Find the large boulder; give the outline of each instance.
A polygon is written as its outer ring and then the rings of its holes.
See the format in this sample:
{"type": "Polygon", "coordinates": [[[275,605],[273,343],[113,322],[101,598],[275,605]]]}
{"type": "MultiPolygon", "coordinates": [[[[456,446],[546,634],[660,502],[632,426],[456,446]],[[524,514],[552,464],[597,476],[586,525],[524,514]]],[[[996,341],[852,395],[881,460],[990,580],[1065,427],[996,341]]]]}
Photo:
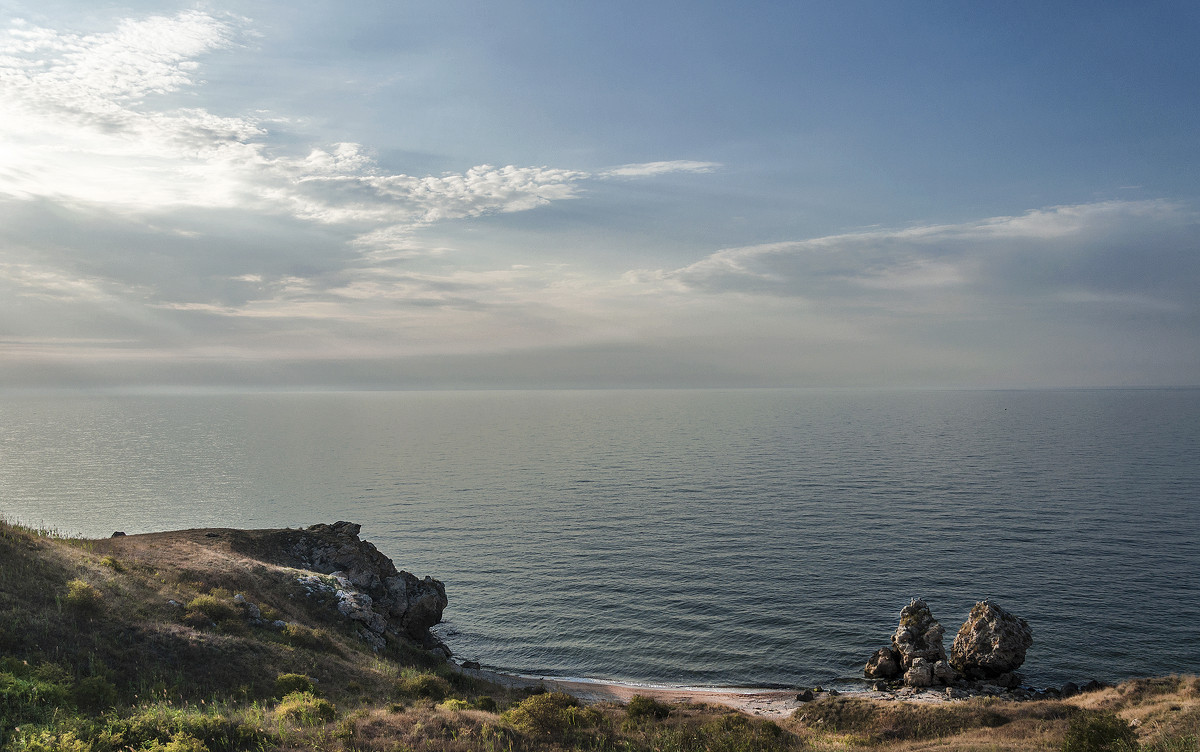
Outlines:
{"type": "Polygon", "coordinates": [[[864,674],[866,678],[891,680],[901,676],[902,670],[899,654],[893,649],[889,647],[885,647],[876,651],[864,666],[864,674]]]}
{"type": "Polygon", "coordinates": [[[908,671],[918,659],[924,659],[932,664],[947,658],[942,642],[944,633],[944,629],[934,617],[924,599],[914,598],[901,611],[898,628],[892,638],[892,647],[899,656],[903,670],[908,671]]]}
{"type": "Polygon", "coordinates": [[[953,667],[971,679],[993,679],[1013,672],[1024,663],[1027,651],[1033,642],[1031,629],[1025,620],[1014,615],[987,599],[976,604],[959,630],[952,645],[950,662],[953,667]]]}

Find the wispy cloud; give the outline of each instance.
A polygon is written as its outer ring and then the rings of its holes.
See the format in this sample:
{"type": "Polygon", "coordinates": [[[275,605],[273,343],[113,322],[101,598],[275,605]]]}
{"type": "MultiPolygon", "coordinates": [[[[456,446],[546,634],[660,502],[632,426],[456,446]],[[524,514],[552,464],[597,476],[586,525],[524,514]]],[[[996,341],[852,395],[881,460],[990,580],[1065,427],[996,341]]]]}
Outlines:
{"type": "Polygon", "coordinates": [[[715,165],[703,162],[657,162],[625,166],[594,175],[584,171],[542,166],[474,166],[460,173],[421,176],[383,172],[363,145],[349,142],[314,147],[304,155],[289,155],[272,146],[271,123],[259,114],[220,115],[201,107],[162,109],[152,97],[198,86],[202,57],[230,47],[251,34],[246,18],[191,11],[174,15],[122,21],[113,32],[80,36],[16,22],[0,35],[0,94],[7,106],[0,124],[0,141],[10,144],[0,155],[0,194],[21,198],[40,197],[128,212],[148,212],[174,208],[253,209],[308,221],[354,228],[363,250],[378,238],[385,253],[405,231],[441,221],[528,210],[579,196],[585,180],[612,176],[651,177],[671,172],[705,172],[715,165]]]}
{"type": "Polygon", "coordinates": [[[678,172],[693,173],[707,173],[717,169],[722,165],[718,163],[697,161],[677,160],[675,161],[660,161],[644,163],[629,164],[602,171],[599,175],[603,177],[645,177],[678,172]]]}
{"type": "Polygon", "coordinates": [[[1162,306],[1164,300],[1189,301],[1200,271],[1200,259],[1194,251],[1200,236],[1197,214],[1186,206],[1165,200],[1111,201],[1034,210],[1018,216],[996,217],[968,223],[871,230],[811,239],[720,250],[688,266],[672,270],[640,270],[629,273],[629,280],[680,292],[768,294],[883,308],[907,306],[919,296],[984,295],[1011,299],[1147,301],[1150,306],[1162,306]]]}

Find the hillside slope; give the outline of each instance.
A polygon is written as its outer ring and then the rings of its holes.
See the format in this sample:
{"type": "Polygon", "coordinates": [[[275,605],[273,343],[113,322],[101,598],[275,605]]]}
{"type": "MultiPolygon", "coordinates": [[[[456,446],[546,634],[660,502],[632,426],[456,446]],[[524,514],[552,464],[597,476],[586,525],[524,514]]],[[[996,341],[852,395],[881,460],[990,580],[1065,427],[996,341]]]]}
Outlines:
{"type": "Polygon", "coordinates": [[[398,570],[348,523],[279,530],[191,530],[90,540],[66,539],[0,521],[0,752],[66,750],[73,752],[273,750],[654,750],[664,752],[855,749],[1086,750],[1143,748],[1178,751],[1200,749],[1200,679],[1175,677],[1138,681],[1061,701],[1015,702],[980,698],[934,706],[835,696],[809,703],[778,724],[707,704],[666,705],[646,697],[584,706],[572,696],[541,690],[507,688],[467,676],[444,658],[449,652],[428,634],[447,602],[441,583],[398,570]]]}

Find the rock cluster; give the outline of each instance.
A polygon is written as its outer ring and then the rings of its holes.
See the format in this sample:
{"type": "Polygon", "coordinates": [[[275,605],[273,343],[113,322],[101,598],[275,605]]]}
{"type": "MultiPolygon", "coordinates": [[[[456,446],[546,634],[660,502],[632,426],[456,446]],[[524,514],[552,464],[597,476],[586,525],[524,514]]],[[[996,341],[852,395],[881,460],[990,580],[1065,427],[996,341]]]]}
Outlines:
{"type": "Polygon", "coordinates": [[[866,678],[901,682],[910,688],[961,684],[964,679],[985,681],[1001,687],[1014,688],[1020,685],[1022,677],[1014,672],[1024,661],[1026,652],[1032,642],[1032,634],[1027,623],[987,600],[977,603],[956,636],[949,660],[943,646],[944,629],[934,617],[925,601],[915,598],[901,611],[898,627],[889,646],[876,651],[867,662],[863,672],[866,678]]]}
{"type": "Polygon", "coordinates": [[[337,599],[337,610],[344,616],[363,625],[362,637],[377,648],[383,646],[385,638],[401,636],[450,657],[450,650],[429,632],[430,627],[440,622],[447,600],[443,583],[430,577],[420,579],[406,571],[398,571],[391,560],[370,543],[359,539],[360,525],[341,521],[332,525],[318,524],[303,530],[284,530],[277,533],[277,545],[287,564],[329,576],[324,578],[307,575],[300,578],[310,592],[317,589],[332,593],[337,599]]]}

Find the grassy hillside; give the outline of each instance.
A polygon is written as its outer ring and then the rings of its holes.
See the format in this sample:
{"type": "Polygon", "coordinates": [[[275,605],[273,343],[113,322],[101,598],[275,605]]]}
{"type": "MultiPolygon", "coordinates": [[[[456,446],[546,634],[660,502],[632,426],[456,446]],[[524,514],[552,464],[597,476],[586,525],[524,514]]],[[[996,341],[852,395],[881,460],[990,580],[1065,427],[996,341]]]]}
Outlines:
{"type": "Polygon", "coordinates": [[[360,625],[339,613],[330,589],[312,586],[314,574],[289,565],[270,531],[198,530],[98,540],[67,539],[0,521],[0,750],[221,752],[227,750],[714,750],[955,749],[976,750],[1105,749],[1200,750],[1200,680],[1188,678],[1141,680],[1063,701],[1013,702],[983,699],[931,705],[836,697],[805,705],[792,717],[775,724],[710,705],[665,706],[649,699],[584,707],[567,695],[507,689],[467,677],[413,643],[394,638],[378,653],[360,638],[360,625]]]}

